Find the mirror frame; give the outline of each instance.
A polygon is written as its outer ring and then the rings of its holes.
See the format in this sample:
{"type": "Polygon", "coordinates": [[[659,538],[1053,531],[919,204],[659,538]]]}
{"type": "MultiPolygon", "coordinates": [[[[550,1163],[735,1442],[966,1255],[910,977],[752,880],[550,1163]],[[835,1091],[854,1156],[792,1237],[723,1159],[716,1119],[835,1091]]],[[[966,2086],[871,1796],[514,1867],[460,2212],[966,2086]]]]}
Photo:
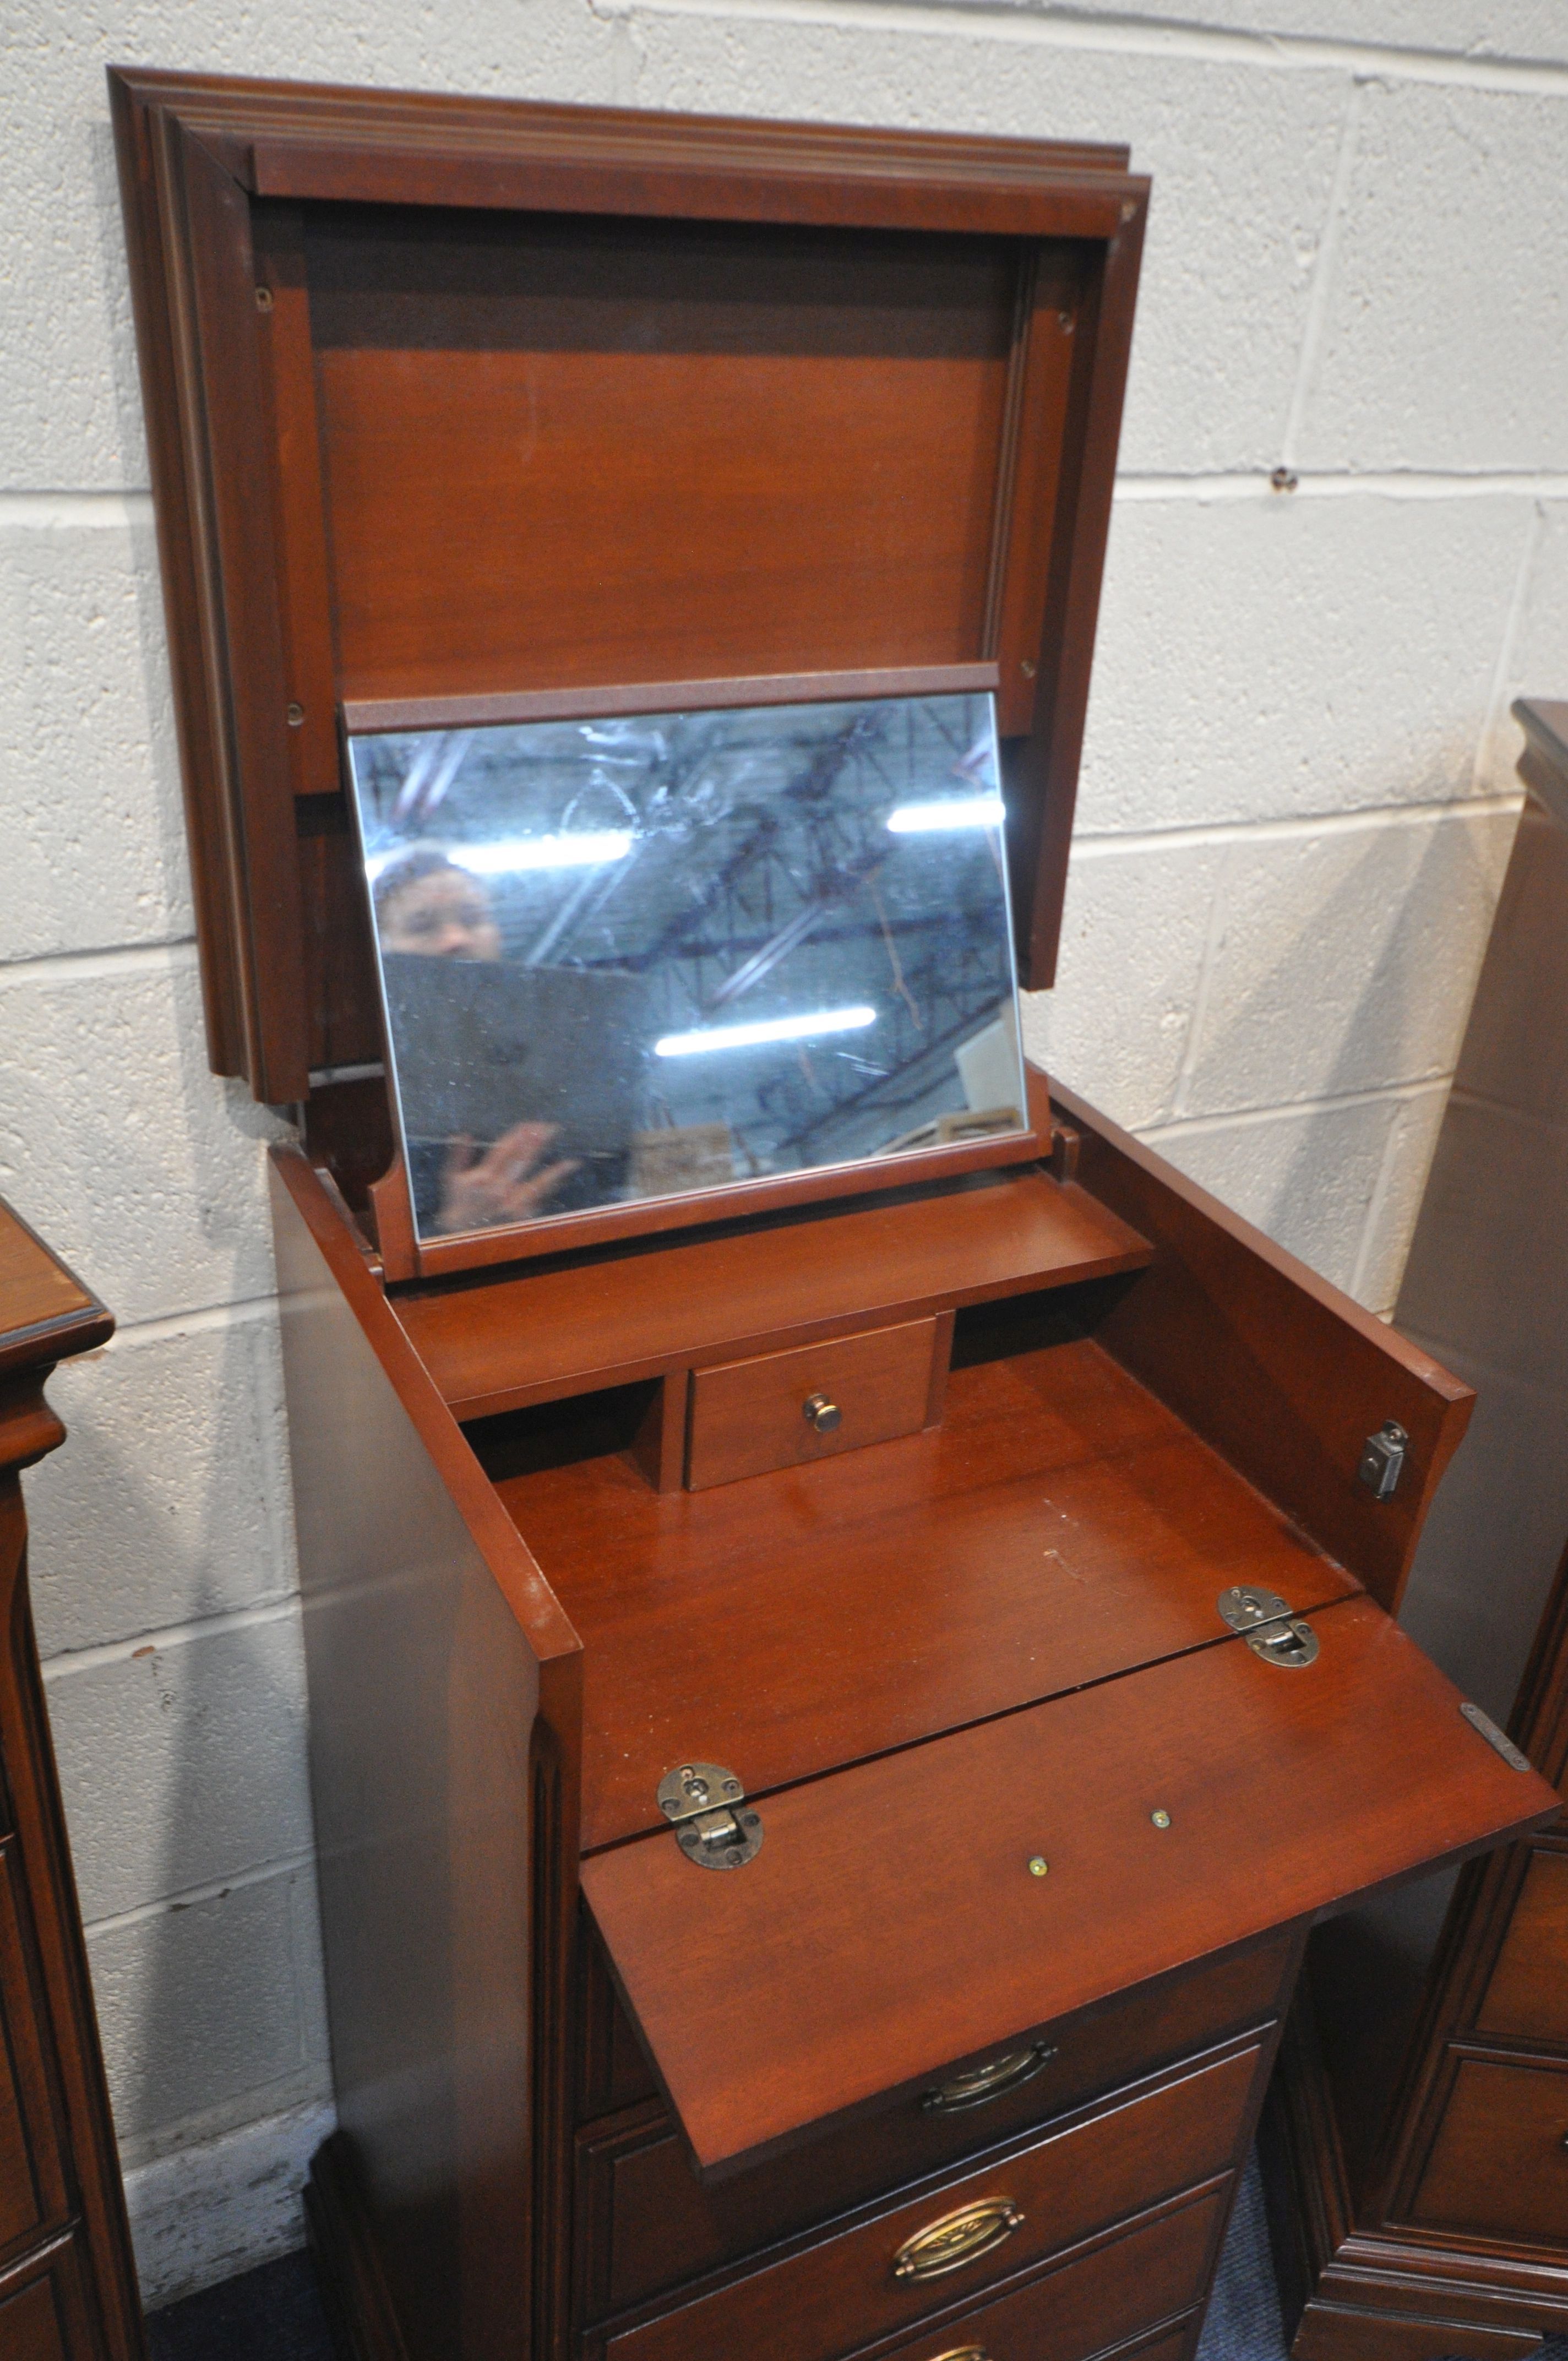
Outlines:
{"type": "MultiPolygon", "coordinates": [[[[1049,1153],[1049,1103],[1034,1070],[1024,1060],[1029,1100],[1025,1128],[968,1143],[927,1148],[593,1208],[422,1241],[417,1235],[389,1056],[384,1082],[397,1148],[391,1167],[369,1191],[388,1279],[428,1278],[836,1199],[877,1194],[1039,1159],[1049,1153]]],[[[345,702],[338,710],[346,778],[348,739],[376,734],[647,714],[996,691],[999,670],[993,663],[880,672],[784,675],[488,696],[345,702]]]]}

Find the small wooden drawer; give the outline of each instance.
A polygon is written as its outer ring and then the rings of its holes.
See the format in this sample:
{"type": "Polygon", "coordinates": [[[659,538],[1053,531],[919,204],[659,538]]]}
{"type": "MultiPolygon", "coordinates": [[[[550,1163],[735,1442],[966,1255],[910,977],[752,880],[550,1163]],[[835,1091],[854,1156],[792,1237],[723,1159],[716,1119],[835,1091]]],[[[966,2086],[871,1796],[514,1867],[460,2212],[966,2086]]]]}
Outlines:
{"type": "MultiPolygon", "coordinates": [[[[958,2108],[938,2103],[953,2078],[942,2077],[881,2110],[836,2127],[797,2150],[716,2183],[698,2180],[668,2111],[655,2098],[578,2135],[577,2216],[581,2227],[579,2319],[596,2320],[651,2299],[714,2268],[1045,2124],[1083,2103],[1272,2016],[1293,1954],[1292,1943],[1277,1939],[1199,1971],[1139,1988],[1112,2006],[1025,2037],[988,2066],[1015,2056],[1034,2069],[958,2108]]],[[[625,2028],[620,2041],[605,2029],[593,2045],[605,2057],[641,2054],[614,2002],[606,1971],[590,1967],[589,1994],[625,2028]]]]}
{"type": "Polygon", "coordinates": [[[1458,2059],[1440,2124],[1410,2209],[1410,2221],[1420,2226],[1568,2248],[1568,2067],[1530,2066],[1476,2055],[1453,2052],[1458,2059]]]}
{"type": "Polygon", "coordinates": [[[1477,2030],[1491,2035],[1568,2047],[1568,1851],[1544,1847],[1533,1850],[1499,1955],[1476,2018],[1477,2030]]]}
{"type": "Polygon", "coordinates": [[[1202,2301],[1223,2222],[1229,2180],[1135,2224],[1087,2254],[1058,2265],[1014,2291],[894,2349],[887,2361],[1080,2361],[1114,2346],[1116,2361],[1177,2361],[1186,2329],[1164,2325],[1202,2301]],[[1150,2339],[1147,2333],[1157,2323],[1164,2332],[1150,2339]]]}
{"type": "Polygon", "coordinates": [[[689,1488],[698,1489],[832,1455],[918,1431],[938,1416],[946,1353],[946,1334],[938,1362],[938,1322],[934,1317],[692,1372],[686,1478],[689,1488]]]}
{"type": "Polygon", "coordinates": [[[884,2336],[997,2283],[1187,2187],[1224,2174],[1234,2163],[1265,2052],[1255,2043],[1102,2109],[923,2194],[795,2252],[672,2311],[609,2334],[602,2348],[608,2361],[732,2361],[740,2353],[766,2353],[769,2361],[821,2361],[884,2336]]]}

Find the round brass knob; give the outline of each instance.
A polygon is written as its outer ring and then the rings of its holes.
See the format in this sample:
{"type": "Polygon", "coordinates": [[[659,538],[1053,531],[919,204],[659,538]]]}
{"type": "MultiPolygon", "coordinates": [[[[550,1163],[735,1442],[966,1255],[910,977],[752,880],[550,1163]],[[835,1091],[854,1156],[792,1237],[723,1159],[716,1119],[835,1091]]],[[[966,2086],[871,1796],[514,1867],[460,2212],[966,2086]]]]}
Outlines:
{"type": "Polygon", "coordinates": [[[817,1433],[826,1434],[835,1432],[841,1423],[842,1414],[838,1405],[824,1394],[818,1392],[808,1396],[803,1405],[803,1415],[806,1421],[817,1433]]]}

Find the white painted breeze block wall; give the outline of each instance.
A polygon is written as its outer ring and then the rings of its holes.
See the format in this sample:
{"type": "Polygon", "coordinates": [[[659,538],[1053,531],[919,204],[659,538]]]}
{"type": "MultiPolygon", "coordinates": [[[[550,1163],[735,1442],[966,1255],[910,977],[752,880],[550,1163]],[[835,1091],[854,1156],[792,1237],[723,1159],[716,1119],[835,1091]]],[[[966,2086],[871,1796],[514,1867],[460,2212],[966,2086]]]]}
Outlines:
{"type": "Polygon", "coordinates": [[[1079,0],[1076,6],[791,0],[344,0],[336,8],[243,0],[10,0],[0,235],[0,1185],[118,1312],[114,1345],[53,1382],[71,1440],[31,1481],[38,1620],[105,2044],[149,2298],[160,2301],[296,2241],[302,2162],[330,2118],[304,1757],[304,1700],[262,1158],[277,1123],[205,1070],[144,445],[102,69],[107,61],[1128,142],[1156,184],[1058,990],[1030,1007],[1030,1042],[1052,1067],[1376,1309],[1391,1305],[1513,826],[1511,692],[1568,693],[1568,11],[1553,0],[1079,0]]]}

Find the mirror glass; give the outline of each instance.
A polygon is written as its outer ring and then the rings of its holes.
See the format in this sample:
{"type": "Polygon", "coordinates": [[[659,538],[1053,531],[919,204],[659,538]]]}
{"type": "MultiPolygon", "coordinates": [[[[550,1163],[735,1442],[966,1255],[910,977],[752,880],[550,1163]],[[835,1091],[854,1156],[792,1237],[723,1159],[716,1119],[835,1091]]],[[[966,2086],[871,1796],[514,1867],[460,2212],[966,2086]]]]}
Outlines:
{"type": "Polygon", "coordinates": [[[421,1239],[984,1138],[1025,1126],[992,699],[963,694],[361,735],[349,739],[351,777],[376,929],[395,1090],[421,1239]]]}

